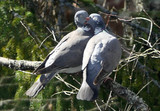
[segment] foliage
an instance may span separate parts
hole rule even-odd
[[[74,29],[75,29],[74,23],[64,23],[69,25],[58,30],[58,24],[57,15],[55,15],[55,21],[53,22],[39,16],[40,14],[34,10],[34,8],[28,6],[28,2],[35,5],[34,0],[30,0],[27,2],[22,0],[1,0],[0,3],[0,56],[21,60],[43,60],[46,56],[57,44],[54,40],[51,33],[47,28],[51,29],[51,28],[55,29],[55,35],[60,38],[56,38],[59,40],[67,33]],[[80,85],[77,81],[81,82],[82,75],[71,76],[61,75],[62,78],[67,82],[76,87],[77,88],[68,87],[64,82],[60,81],[55,78],[47,85],[45,89],[41,91],[36,98],[29,98],[25,96],[25,92],[38,77],[33,76],[25,72],[21,71],[12,70],[6,67],[0,66],[0,100],[1,98],[0,110],[10,110],[12,109],[18,111],[27,110],[31,110],[35,111],[39,110],[46,111],[65,111],[82,111],[97,108],[95,102],[80,101],[76,99],[76,95],[75,93],[80,86]],[[151,49],[143,39],[148,39],[148,34],[145,33],[136,29],[131,29],[132,34],[125,33],[124,37],[118,37],[130,53],[127,57],[124,50],[121,62],[118,68],[118,72],[114,72],[111,76],[112,77],[116,76],[116,81],[127,87],[136,93],[142,88],[143,90],[140,92],[139,96],[143,98],[152,110],[156,111],[160,110],[160,97],[159,88],[154,84],[153,80],[159,81],[160,77],[160,60],[156,51],[160,50],[159,49],[159,36],[152,36],[149,42],[154,45]],[[102,87],[99,95],[99,99],[97,101],[100,106],[109,101],[109,107],[105,108],[108,110],[112,110],[112,108],[116,110],[127,110],[129,107],[126,101],[118,97],[114,94],[112,94],[112,98],[108,99],[109,91]],[[80,1],[89,12],[98,12],[98,10],[95,6],[94,2],[89,0],[82,0]],[[159,11],[155,11],[147,10],[147,12],[156,23],[160,25],[160,16]],[[149,21],[139,20],[135,20],[131,22],[138,24],[142,27],[150,28]],[[142,16],[140,17],[151,18],[143,12],[139,12],[132,15],[133,17]],[[159,33],[159,28],[154,25],[152,32]],[[151,80],[153,81],[149,85],[143,89],[143,87]],[[55,2],[54,7],[59,6],[59,2]],[[67,95],[64,91],[68,91],[72,93]],[[47,14],[43,16],[52,16],[46,12]],[[47,22],[51,23],[49,28]],[[86,6],[91,6],[91,9],[90,9]],[[55,13],[58,9],[55,9]],[[129,29],[126,28],[127,32]],[[48,37],[48,39],[44,39]],[[43,42],[41,41],[46,40]]]

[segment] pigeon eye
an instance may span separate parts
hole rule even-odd
[[[82,18],[84,16],[81,15],[78,17]]]

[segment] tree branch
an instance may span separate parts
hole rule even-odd
[[[148,34],[150,33],[150,30],[148,28],[142,27],[137,24],[135,24],[129,21],[123,19],[119,19],[118,15],[119,14],[115,12],[111,12],[100,5],[98,4],[95,5],[99,8],[100,8],[100,10],[107,14],[111,14],[113,18],[117,19],[122,22],[132,27],[140,30]],[[160,36],[160,33],[156,33],[152,32],[151,36]]]
[[[115,94],[124,99],[129,103],[127,104],[133,105],[133,108],[137,111],[149,111],[149,108],[147,104],[145,104],[145,102],[138,96],[133,92],[125,87],[122,86],[118,83],[110,79],[108,79],[108,80],[104,82],[104,84],[108,89],[109,87],[111,91],[112,90]]]
[[[42,62],[40,61],[34,61],[20,60],[15,60],[2,57],[0,57],[0,64],[3,66],[10,67],[8,68],[19,70],[33,70],[39,66]]]
[[[145,104],[143,100],[133,92],[126,88],[120,85],[119,83],[115,82],[114,81],[109,79],[110,80],[107,80],[104,84],[105,86],[110,88],[115,94],[124,99],[127,101],[128,101],[129,104],[133,105],[133,108],[137,110],[146,111],[150,110],[149,109],[147,104]],[[0,57],[0,63],[3,67],[4,66],[14,69],[19,70],[33,70],[39,66],[42,62],[43,61],[33,61],[19,60],[15,60],[2,57]]]

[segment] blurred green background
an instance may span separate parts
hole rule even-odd
[[[114,71],[111,77],[116,77],[116,81],[122,85],[137,93],[142,89],[139,95],[153,111],[160,111],[160,88],[158,84],[160,80],[160,27],[160,1],[156,0],[89,0],[19,0],[0,0],[0,56],[13,59],[20,60],[43,61],[47,55],[57,44],[50,31],[54,31],[57,41],[60,41],[64,35],[77,28],[76,27],[73,21],[74,14],[77,10],[84,9],[89,13],[98,13],[102,15],[109,30],[115,34],[122,44],[123,54],[121,61],[116,71]],[[24,94],[33,83],[37,77],[29,74],[30,71],[22,71],[13,69],[0,65],[0,110],[5,111],[5,110],[24,111],[67,111],[94,111],[98,110],[95,102],[89,102],[77,100],[76,97],[77,89],[79,89],[82,81],[82,74],[59,74],[61,78],[75,87],[69,87],[63,82],[55,78],[47,85],[45,89],[41,91],[37,97],[33,98],[29,98]],[[102,110],[112,111],[126,111],[133,110],[127,102],[113,93],[109,101],[109,106],[105,107],[110,91],[102,86],[97,102]],[[151,46],[144,40],[148,40],[149,35],[140,29],[129,26],[115,18],[110,17],[95,5],[97,4],[112,12],[118,13],[118,18],[126,20],[130,20],[131,23],[136,24],[147,29],[152,32],[149,42]],[[148,18],[151,22],[150,22],[144,19],[136,19],[136,17]],[[152,82],[145,87],[144,87],[150,81]],[[153,24],[152,31],[151,28],[151,23]]]

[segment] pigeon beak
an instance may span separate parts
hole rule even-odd
[[[88,24],[87,23],[90,19],[90,17],[86,17],[86,20],[84,24]]]
[[[90,19],[90,17],[86,17],[86,21],[89,21]]]

